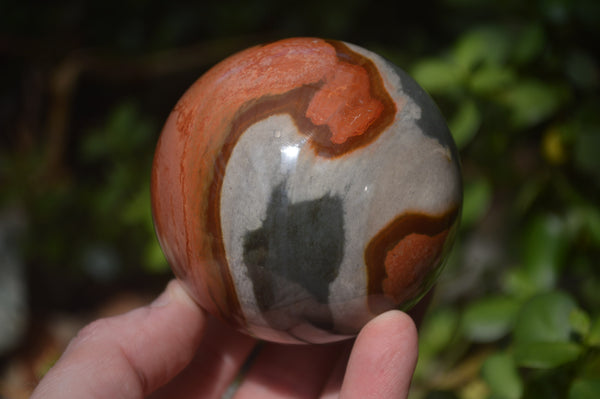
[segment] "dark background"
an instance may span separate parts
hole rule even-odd
[[[258,43],[294,36],[316,36],[349,41],[384,55],[411,74],[437,100],[461,151],[465,183],[465,206],[458,244],[450,257],[421,330],[420,361],[413,384],[413,398],[437,398],[600,397],[600,92],[600,3],[594,0],[542,0],[525,2],[513,0],[427,0],[416,2],[323,1],[285,2],[268,0],[170,3],[154,1],[108,0],[101,2],[60,1],[46,2],[0,1],[0,397],[26,398],[38,379],[58,357],[70,337],[87,321],[143,304],[158,293],[172,276],[155,239],[149,206],[149,176],[154,146],[166,117],[184,90],[209,67],[236,51]]]

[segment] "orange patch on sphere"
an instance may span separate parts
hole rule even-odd
[[[376,312],[390,306],[403,306],[428,288],[428,284],[434,276],[437,268],[441,266],[442,258],[447,248],[447,241],[451,235],[459,214],[459,207],[453,207],[443,214],[435,216],[422,213],[407,213],[400,215],[374,236],[369,242],[365,250],[364,258],[367,268],[369,307]]]
[[[306,116],[316,125],[328,125],[331,132],[331,141],[335,144],[342,144],[350,137],[357,136],[365,133],[367,129],[379,116],[383,110],[383,104],[371,96],[370,89],[370,81],[367,71],[361,66],[340,62],[331,75],[327,75],[325,83],[321,89],[315,94],[307,109]]]
[[[384,261],[384,265],[387,277],[382,282],[383,293],[387,296],[392,297],[396,303],[400,303],[407,299],[414,297],[421,289],[421,285],[427,276],[438,263],[438,260],[442,254],[445,240],[447,235],[447,230],[434,236],[414,233],[408,235],[395,245],[387,254]]]

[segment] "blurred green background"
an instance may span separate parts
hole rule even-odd
[[[461,151],[465,183],[465,203],[459,240],[449,260],[420,331],[420,358],[411,393],[412,398],[557,398],[600,398],[600,2],[593,0],[450,0],[410,2],[306,1],[293,4],[269,0],[173,3],[133,0],[99,2],[0,1],[0,397],[24,398],[78,328],[90,319],[139,305],[158,293],[171,276],[154,235],[149,205],[149,176],[154,146],[166,117],[186,88],[209,67],[236,51],[258,43],[293,36],[317,36],[349,41],[382,54],[410,73],[436,99]]]

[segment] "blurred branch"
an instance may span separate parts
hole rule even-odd
[[[145,54],[138,56],[130,57],[126,55],[110,55],[97,50],[87,49],[78,50],[67,57],[63,64],[65,68],[70,68],[69,64],[78,65],[80,73],[86,73],[103,79],[132,81],[152,79],[192,69],[209,66],[219,61],[232,53],[257,42],[260,37],[246,37],[240,38],[217,39],[194,44],[186,47],[171,49],[151,54]]]
[[[481,348],[464,359],[451,370],[445,372],[440,375],[434,377],[430,384],[431,388],[443,390],[457,390],[465,386],[468,382],[473,380],[479,374],[482,365],[486,358],[493,352],[493,348]]]
[[[84,75],[107,81],[124,81],[128,82],[154,79],[179,73],[185,71],[209,67],[234,52],[258,42],[263,38],[256,36],[245,36],[232,38],[208,40],[185,47],[136,56],[110,54],[97,49],[78,49],[66,55],[50,73],[49,82],[49,105],[45,129],[46,135],[40,179],[44,181],[52,181],[64,173],[63,161],[69,127],[72,99],[80,77]],[[31,41],[27,39],[0,37],[0,53],[35,60],[47,53],[49,48],[55,48],[44,41]]]

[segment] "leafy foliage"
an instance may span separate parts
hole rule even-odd
[[[436,99],[449,119],[449,126],[462,153],[466,183],[461,245],[449,262],[445,280],[438,287],[438,305],[447,310],[430,312],[422,326],[421,341],[422,352],[413,397],[435,397],[434,392],[444,391],[465,398],[582,398],[600,395],[598,382],[600,351],[592,327],[600,316],[597,230],[600,181],[598,157],[590,155],[600,150],[600,120],[595,109],[600,109],[598,93],[599,64],[587,40],[574,40],[588,34],[577,20],[592,5],[582,2],[544,2],[532,7],[542,18],[505,21],[500,18],[493,23],[468,27],[440,56],[415,61],[411,73]],[[429,330],[452,331],[441,346]],[[472,264],[479,271],[477,282],[470,283],[464,274]],[[495,246],[490,250],[480,236],[491,237]],[[471,258],[474,254],[489,262],[489,266]],[[479,291],[477,285],[484,283],[487,289]]]

